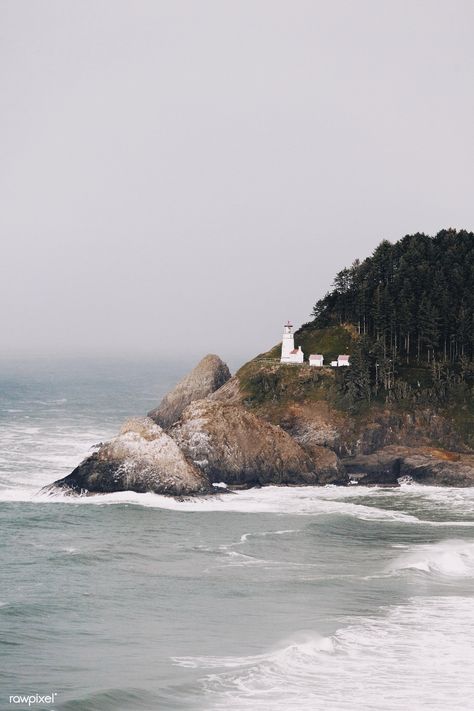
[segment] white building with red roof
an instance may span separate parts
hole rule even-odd
[[[309,365],[311,366],[318,367],[322,367],[324,364],[324,356],[321,354],[311,354],[309,357]]]
[[[283,338],[282,339],[281,363],[291,363],[302,364],[304,360],[304,355],[301,346],[295,348],[294,342],[293,325],[288,321],[284,326]]]
[[[348,355],[342,354],[344,355],[339,355],[337,361],[331,361],[331,366],[335,367],[339,367],[350,366],[350,356]]]

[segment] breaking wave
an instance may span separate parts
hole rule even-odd
[[[474,577],[474,542],[461,540],[446,540],[433,544],[412,546],[407,552],[399,556],[390,566],[390,572],[400,573],[404,571],[415,571],[436,576],[465,577]]]
[[[292,709],[311,711],[326,709],[333,711],[395,711],[402,709],[441,711],[467,711],[466,701],[474,694],[474,679],[472,675],[472,641],[474,633],[474,607],[470,598],[456,597],[411,599],[407,604],[389,608],[385,616],[366,618],[341,628],[332,636],[324,637],[312,632],[299,633],[264,654],[238,657],[179,657],[172,660],[181,667],[203,670],[201,684],[207,700],[206,709],[222,710],[285,711]]]

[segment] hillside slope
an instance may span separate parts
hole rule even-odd
[[[474,451],[474,234],[464,231],[445,230],[432,237],[421,234],[407,236],[395,244],[384,241],[364,262],[357,261],[337,274],[331,291],[316,303],[313,311],[314,319],[295,332],[295,346],[301,346],[305,354],[304,365],[279,364],[280,344],[245,364],[215,397],[241,403],[262,417],[282,427],[299,440],[307,439],[330,447],[341,456],[369,454],[389,445],[424,446],[468,453]],[[311,353],[323,353],[326,365],[342,353],[350,353],[351,368],[310,368],[306,361]]]

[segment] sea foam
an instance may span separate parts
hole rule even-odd
[[[445,540],[439,543],[413,546],[394,561],[389,567],[389,572],[400,573],[407,571],[415,571],[436,576],[463,577],[474,577],[474,542],[461,540]]]
[[[380,616],[360,619],[341,628],[331,637],[323,637],[314,632],[297,633],[273,649],[261,654],[237,657],[180,657],[173,660],[178,666],[203,670],[201,683],[207,699],[206,709],[233,711],[261,711],[316,710],[347,711],[396,711],[403,709],[439,711],[467,711],[474,691],[474,680],[472,676],[472,642],[474,631],[474,607],[470,598],[456,597],[416,598],[405,604],[382,610]]]

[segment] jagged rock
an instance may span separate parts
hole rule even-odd
[[[417,448],[397,446],[388,446],[372,454],[358,456],[344,459],[343,462],[349,475],[361,484],[397,484],[399,478],[406,476],[410,477],[413,481],[429,485],[465,487],[474,486],[474,455],[457,453],[426,447]]]
[[[307,453],[310,457],[318,475],[318,484],[322,485],[331,484],[345,485],[349,482],[349,478],[341,461],[334,451],[327,447],[318,445],[311,442],[303,442],[296,440]]]
[[[302,449],[292,438],[279,427],[267,423],[246,410],[241,406],[207,399],[193,403],[186,408],[180,421],[171,428],[169,432],[187,458],[191,459],[213,482],[223,481],[230,485],[299,485],[320,483],[317,465],[309,454]],[[323,476],[327,477],[328,470],[325,464]]]
[[[350,426],[347,422],[345,416],[330,408],[326,402],[319,402],[311,405],[291,404],[286,407],[283,413],[279,414],[279,424],[289,434],[304,448],[313,447],[329,448],[339,455],[346,454],[342,441]]]
[[[166,429],[178,420],[185,408],[193,401],[203,399],[220,388],[229,380],[231,376],[228,367],[217,355],[209,354],[202,359],[195,368],[178,383],[173,390],[164,397],[158,407],[150,411],[148,415],[156,423]]]
[[[239,379],[235,376],[233,376],[218,389],[207,397],[209,399],[215,401],[219,401],[231,404],[241,404],[242,400],[242,394],[240,390],[240,384]]]
[[[213,493],[214,489],[207,478],[200,469],[186,459],[174,440],[149,418],[136,418],[124,423],[118,436],[100,446],[98,450],[88,457],[69,475],[46,488],[47,492],[58,488],[68,490],[72,493],[105,493],[129,490],[142,493],[149,492],[173,496],[187,496]]]

